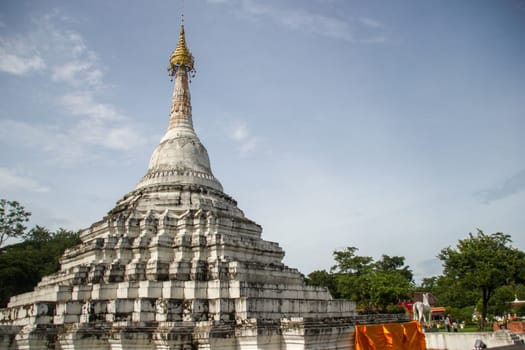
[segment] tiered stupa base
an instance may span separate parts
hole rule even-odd
[[[302,275],[295,269],[288,268],[281,262],[284,254],[278,244],[261,240],[261,227],[245,217],[230,197],[208,190],[187,186],[173,186],[160,189],[133,192],[123,198],[109,216],[81,233],[82,244],[65,252],[61,260],[61,271],[43,278],[34,291],[12,297],[7,308],[0,312],[3,338],[0,348],[27,349],[258,349],[280,349],[283,344],[296,344],[303,350],[305,341],[327,345],[322,334],[335,332],[336,337],[330,337],[335,343],[350,336],[355,322],[355,304],[349,301],[333,300],[325,288],[305,286]],[[178,205],[186,210],[177,210]]]

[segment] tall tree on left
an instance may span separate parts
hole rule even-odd
[[[25,208],[16,201],[9,201],[5,199],[0,199],[0,247],[4,244],[7,239],[22,236],[25,234],[26,226],[24,225],[29,219],[31,213],[26,211]]]

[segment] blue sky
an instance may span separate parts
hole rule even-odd
[[[525,1],[496,1],[198,0],[185,1],[186,39],[196,59],[197,75],[191,84],[194,125],[210,155],[213,171],[247,216],[262,225],[264,239],[279,242],[286,252],[285,262],[305,273],[332,266],[332,252],[350,245],[359,248],[358,254],[378,258],[383,254],[404,256],[418,279],[440,274],[439,251],[480,228],[487,233],[502,232],[512,235],[514,247],[525,248]],[[102,218],[124,194],[132,190],[145,172],[151,153],[167,128],[172,85],[166,71],[169,56],[178,39],[181,1],[93,1],[2,1],[0,9],[0,197],[19,201],[33,213],[32,225],[81,229]]]

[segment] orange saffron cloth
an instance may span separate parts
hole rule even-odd
[[[412,321],[407,323],[399,324],[359,325],[355,326],[355,350],[426,350],[425,334],[424,334],[420,323],[416,321]]]

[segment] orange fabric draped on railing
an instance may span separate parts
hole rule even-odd
[[[361,325],[357,325],[355,331],[355,350],[426,350],[425,336],[422,330],[420,322],[412,321],[407,323],[399,324]]]

